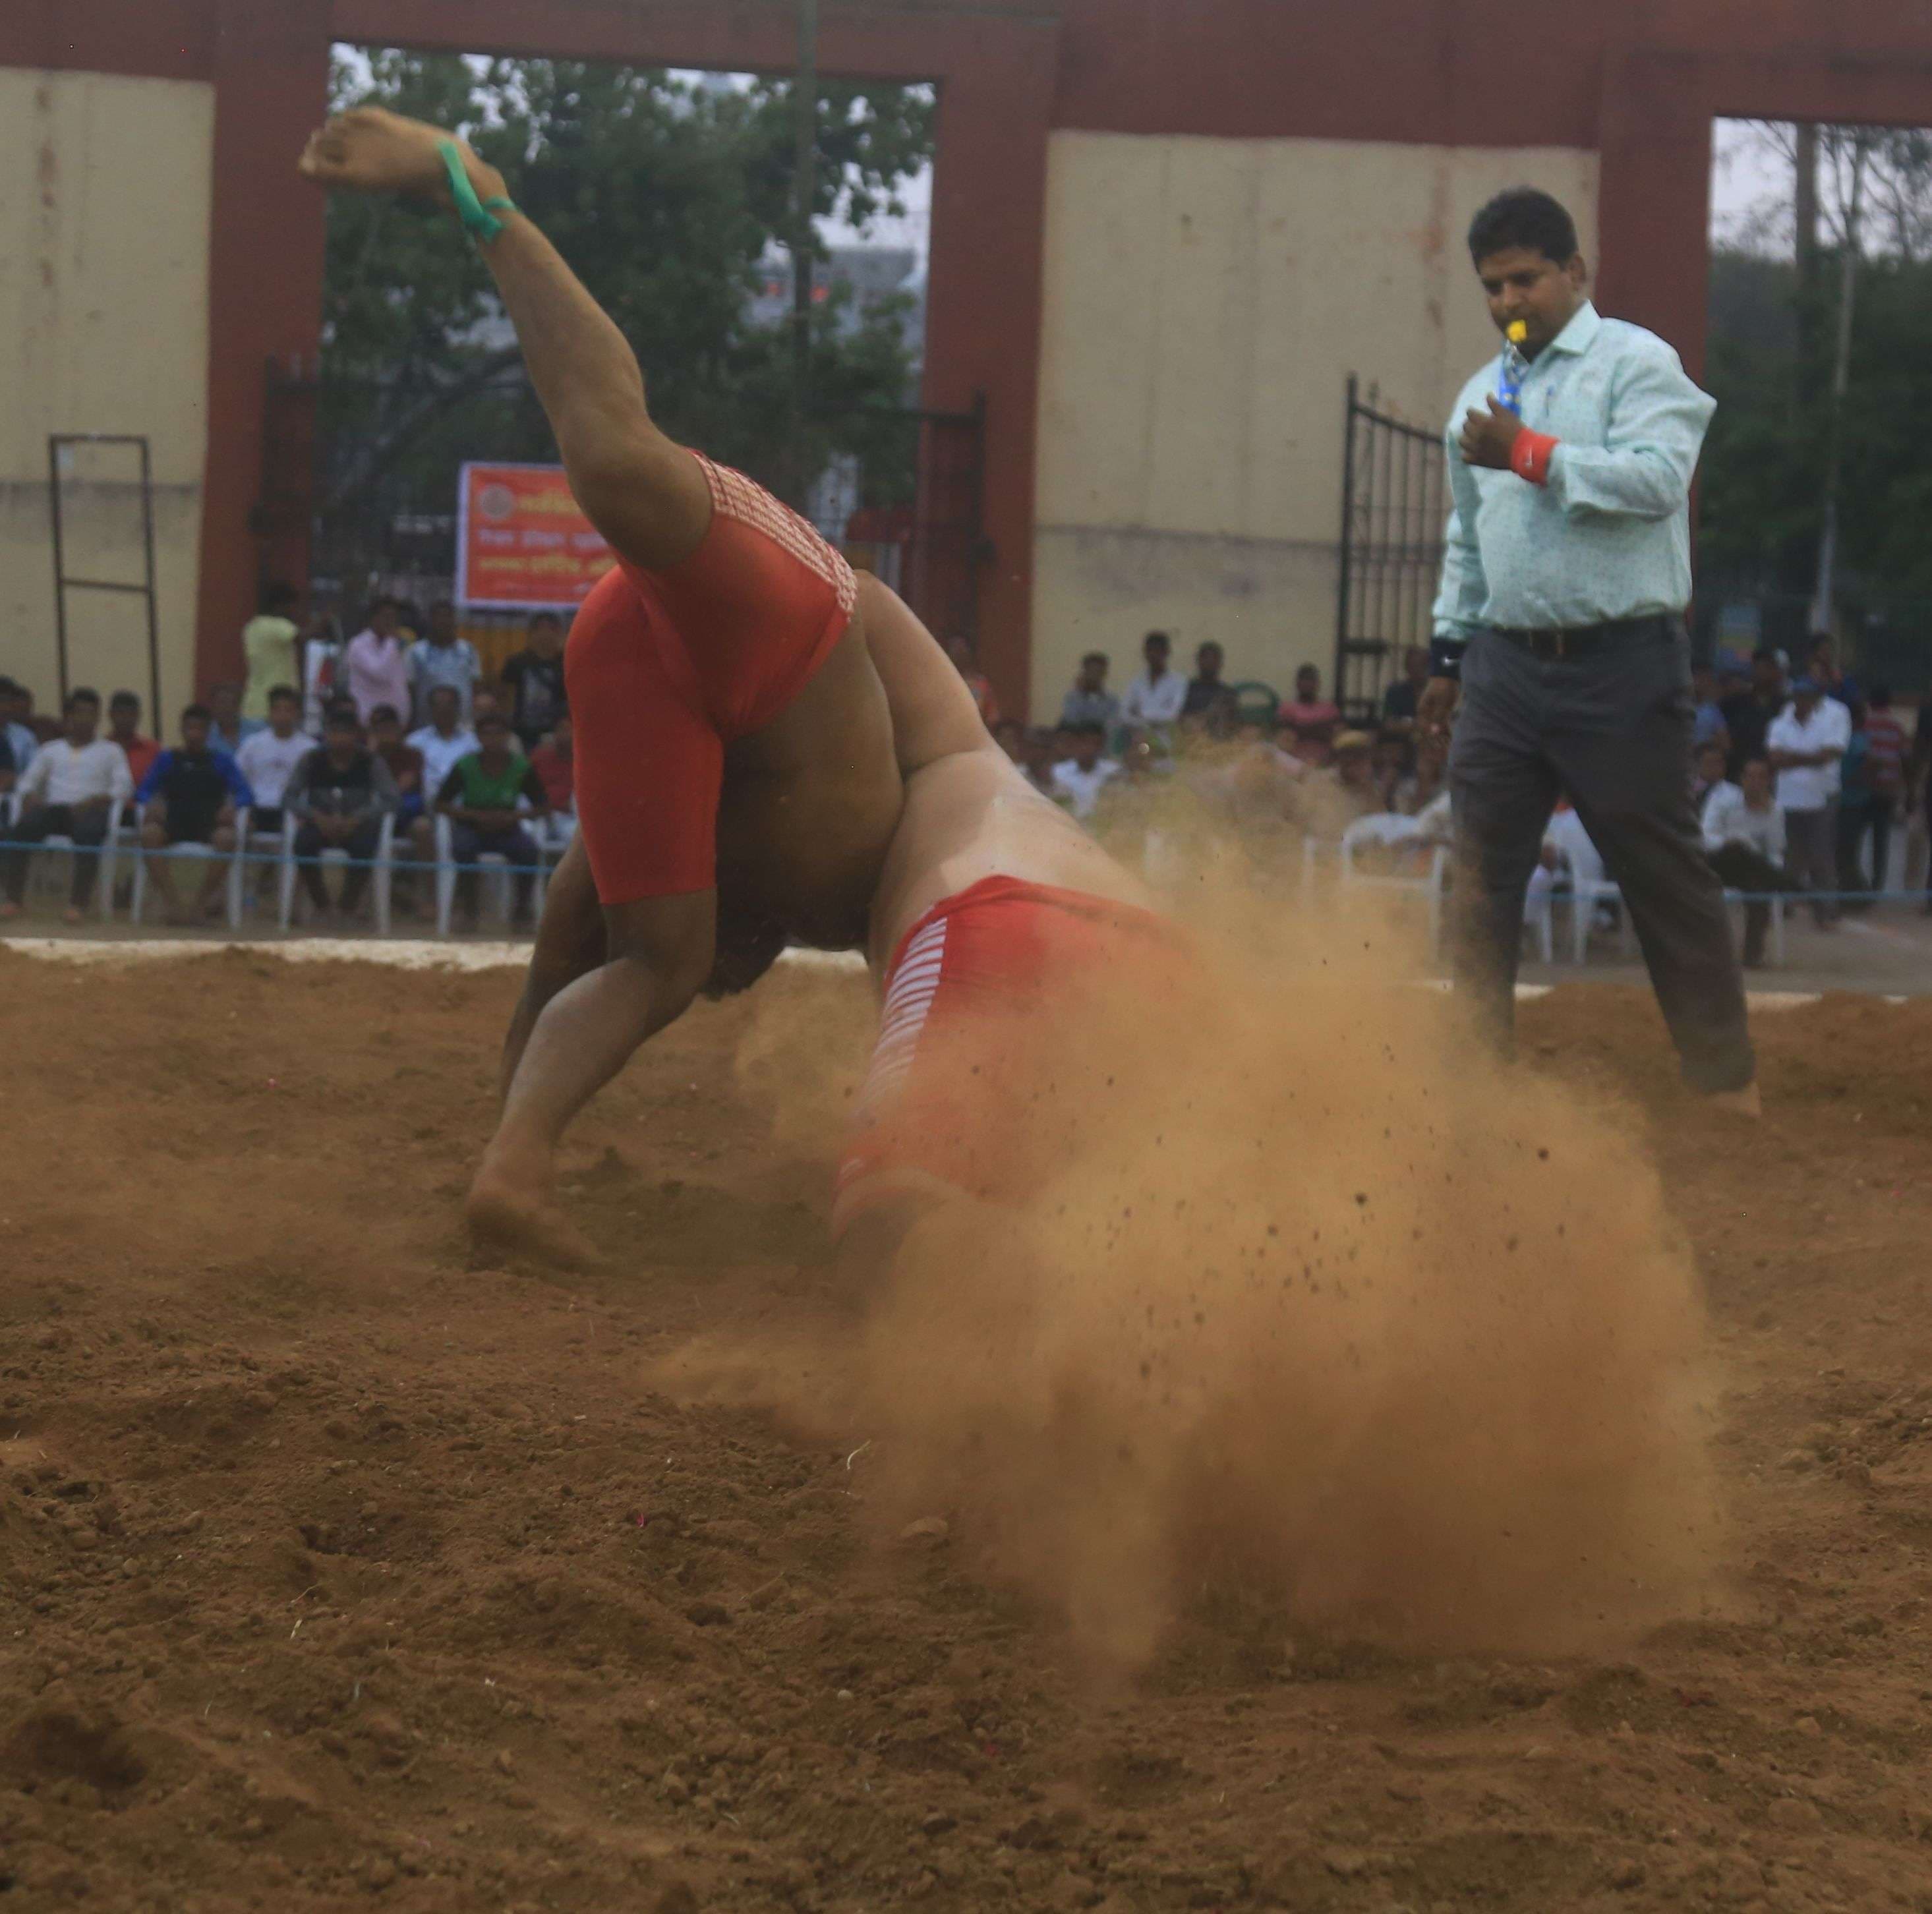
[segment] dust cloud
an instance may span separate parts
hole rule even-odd
[[[1498,1068],[1469,1046],[1445,998],[1414,986],[1414,928],[1381,910],[1304,911],[1229,892],[1180,912],[1204,958],[1192,995],[1151,997],[1119,970],[1027,1027],[976,1034],[1004,1067],[960,1080],[968,1121],[998,1124],[1026,1186],[998,1207],[961,1201],[920,1222],[849,1319],[765,1345],[687,1351],[681,1386],[763,1400],[814,1432],[868,1448],[859,1481],[882,1534],[914,1517],[944,1514],[967,1561],[1058,1609],[1096,1658],[1138,1664],[1192,1601],[1232,1582],[1277,1593],[1296,1622],[1414,1646],[1548,1652],[1601,1644],[1704,1601],[1721,1531],[1707,1457],[1704,1326],[1695,1274],[1637,1141],[1530,1071]],[[831,1149],[857,1067],[848,1008],[827,1018],[796,985],[769,998],[747,1043],[747,1068],[771,1088],[782,1133]]]

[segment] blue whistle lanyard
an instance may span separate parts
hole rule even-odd
[[[1512,346],[1506,344],[1501,357],[1498,398],[1502,406],[1520,418],[1522,415],[1522,374],[1520,358]]]

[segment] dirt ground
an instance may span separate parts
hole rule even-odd
[[[675,1028],[598,1102],[572,1146],[574,1202],[616,1264],[569,1280],[474,1267],[454,1227],[456,1200],[491,1111],[494,1052],[516,981],[231,955],[109,970],[0,956],[0,1891],[8,1908],[327,1910],[1932,1910],[1932,1006],[1838,997],[1758,1024],[1770,1116],[1760,1130],[1716,1128],[1676,1089],[1654,1011],[1636,991],[1564,991],[1525,1010],[1527,1060],[1643,1136],[1706,1287],[1723,1390],[1714,1441],[1732,1523],[1723,1614],[1670,1623],[1600,1657],[1414,1656],[1294,1628],[1258,1592],[1206,1586],[1145,1670],[1108,1681],[1082,1667],[1053,1617],[986,1579],[938,1520],[880,1545],[866,1526],[866,1433],[807,1446],[762,1413],[679,1406],[649,1387],[652,1360],[718,1326],[839,1312],[824,1245],[825,1166],[806,1138],[774,1161],[756,1079],[738,1067],[746,1006],[705,1009]],[[860,984],[821,975],[774,982],[860,1018]]]

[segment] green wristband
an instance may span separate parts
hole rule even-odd
[[[504,221],[495,217],[495,212],[513,212],[517,209],[508,198],[497,195],[486,201],[480,200],[470,180],[455,142],[446,137],[438,142],[438,150],[447,173],[457,214],[462,224],[481,244],[492,242],[504,230]]]

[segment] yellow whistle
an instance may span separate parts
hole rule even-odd
[[[1527,340],[1528,329],[1526,322],[1519,319],[1510,322],[1506,329],[1506,337],[1510,343],[1520,346]]]

